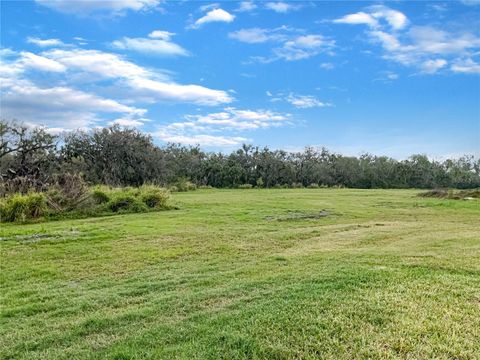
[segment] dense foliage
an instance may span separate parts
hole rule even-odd
[[[78,130],[61,137],[51,135],[41,128],[29,128],[16,123],[2,121],[0,125],[0,157],[1,193],[44,191],[51,186],[55,178],[62,174],[81,174],[89,184],[103,184],[111,186],[137,186],[147,183],[175,185],[178,190],[197,186],[230,187],[303,187],[336,186],[359,188],[435,188],[440,187],[471,188],[480,187],[480,159],[469,156],[441,161],[430,160],[426,155],[414,155],[406,160],[398,161],[389,157],[366,154],[359,157],[344,156],[327,150],[308,147],[302,152],[289,152],[245,145],[229,154],[202,151],[199,147],[170,144],[164,147],[157,147],[150,136],[137,130],[115,126],[86,132]]]

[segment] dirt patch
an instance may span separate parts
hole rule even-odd
[[[291,211],[284,215],[268,216],[264,217],[265,220],[270,221],[293,221],[297,220],[318,219],[323,218],[329,216],[330,212],[326,210],[320,210],[322,211],[313,212]]]

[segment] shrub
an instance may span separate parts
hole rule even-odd
[[[256,182],[257,187],[261,188],[264,187],[264,182],[262,177],[261,177],[257,179]]]
[[[97,204],[102,204],[107,203],[110,199],[108,192],[108,188],[106,188],[98,186],[99,187],[95,187],[92,191],[92,197],[93,201]]]
[[[114,212],[144,212],[148,210],[147,206],[139,199],[131,195],[123,193],[119,193],[114,196],[108,203],[108,209]]]
[[[210,185],[201,185],[197,187],[199,188],[197,189],[214,189],[214,187]]]
[[[41,193],[30,193],[25,195],[15,194],[7,198],[0,202],[0,220],[4,222],[15,222],[17,221],[22,222],[24,221],[38,218],[44,215],[48,210],[45,196]]]
[[[192,182],[185,178],[180,178],[182,179],[178,179],[176,183],[174,184],[179,192],[193,191],[197,189],[197,188],[196,184],[192,183]]]
[[[307,188],[311,189],[315,189],[319,188],[319,185],[316,183],[312,183],[308,185]]]
[[[248,183],[246,184],[242,184],[238,186],[238,189],[252,189],[253,187],[253,185]]]
[[[295,182],[291,184],[291,188],[303,188],[303,184],[299,182]]]
[[[145,185],[140,188],[140,194],[142,202],[149,208],[155,208],[159,209],[162,208],[166,208],[167,202],[169,195],[167,191],[161,188],[154,186],[149,186]]]

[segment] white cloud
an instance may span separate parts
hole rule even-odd
[[[216,105],[224,103],[228,103],[232,101],[231,95],[224,91],[211,89],[197,85],[183,85],[172,82],[163,82],[145,78],[134,78],[128,80],[128,84],[136,91],[138,95],[150,96],[157,100],[187,102],[195,103],[201,105]]]
[[[37,86],[26,80],[17,80],[16,84],[10,84],[3,86],[2,91],[1,106],[2,104],[2,117],[40,124],[44,124],[55,127],[70,128],[74,128],[88,126],[99,120],[98,113],[117,113],[128,114],[131,116],[139,116],[144,114],[146,110],[125,105],[111,99],[107,99],[72,88],[59,86],[55,87],[43,88]]]
[[[94,50],[60,50],[56,49],[42,54],[63,64],[72,70],[78,70],[84,73],[90,73],[94,74],[100,78],[121,79],[123,81],[120,85],[126,86],[134,92],[135,96],[142,97],[148,97],[152,99],[151,101],[171,101],[188,102],[203,105],[216,105],[231,102],[232,98],[227,92],[220,90],[214,90],[202,86],[190,84],[185,85],[176,83],[168,79],[163,79],[153,72],[123,59],[117,55]]]
[[[257,7],[257,5],[252,1],[242,1],[239,6],[236,10],[238,12],[247,12],[255,10]]]
[[[322,63],[320,64],[320,68],[327,70],[331,70],[335,68],[335,65],[332,63],[331,63],[325,62],[327,63]]]
[[[272,36],[267,29],[255,28],[251,28],[249,29],[243,29],[233,32],[229,33],[229,37],[236,40],[247,43],[262,43],[267,41],[272,40]]]
[[[444,59],[431,59],[424,61],[421,65],[421,69],[423,73],[432,74],[436,73],[438,70],[446,66],[448,62]]]
[[[114,113],[121,114],[121,123],[127,126],[127,120],[132,125],[144,121],[143,117],[147,110],[131,105],[141,102],[183,102],[204,105],[216,105],[231,102],[232,98],[228,92],[191,84],[178,84],[165,75],[154,70],[141,67],[131,62],[124,60],[121,56],[96,50],[70,49],[53,49],[37,54],[26,52],[2,51],[3,58],[0,67],[0,84],[2,96],[0,100],[2,116],[36,124],[45,124],[49,127],[67,129],[90,126],[104,122]],[[124,99],[125,103],[112,99],[112,95],[118,99]],[[77,86],[85,86],[81,91]]]
[[[373,28],[380,27],[379,20],[385,20],[393,29],[398,30],[403,28],[407,25],[408,21],[407,17],[402,13],[400,11],[394,10],[382,5],[375,6],[371,6],[368,13],[362,11],[355,13],[346,15],[341,18],[333,20],[334,23],[355,24],[362,24],[367,25]]]
[[[166,34],[165,32],[159,33],[154,31],[153,36],[163,36],[164,39],[158,38],[131,38],[125,37],[120,40],[112,41],[112,46],[117,49],[136,51],[141,53],[158,55],[175,56],[188,56],[189,52],[177,44],[169,41],[169,37],[173,34],[170,33]],[[166,36],[167,40],[165,40]]]
[[[359,13],[349,14],[341,18],[333,20],[334,23],[353,24],[363,24],[368,25],[374,27],[376,27],[378,24],[377,20],[372,16],[371,15],[364,12],[357,12]]]
[[[190,135],[172,134],[162,129],[152,134],[153,136],[165,142],[172,143],[177,143],[189,145],[197,145],[209,147],[214,147],[237,146],[243,143],[249,142],[249,139],[242,137],[235,137],[219,136],[202,134],[194,135]]]
[[[393,29],[398,30],[404,28],[408,24],[408,20],[406,16],[400,11],[394,10],[382,5],[378,5],[370,7],[371,13],[372,16],[377,19],[385,19],[387,22]]]
[[[363,24],[369,27],[366,33],[370,38],[372,42],[381,44],[384,51],[383,58],[389,60],[397,62],[406,66],[413,66],[419,69],[422,74],[433,74],[446,67],[448,63],[454,63],[449,69],[454,72],[461,72],[456,64],[460,63],[461,59],[470,58],[480,51],[480,38],[469,31],[448,32],[429,26],[410,26],[407,17],[402,13],[382,5],[368,7],[367,12],[363,12],[347,15],[339,19],[334,20],[335,23]]]
[[[476,74],[480,74],[480,63],[477,63],[470,58],[466,58],[468,59],[457,60],[457,62],[451,66],[451,70],[456,73]]]
[[[51,72],[66,72],[66,67],[62,64],[54,60],[41,56],[39,56],[29,52],[21,52],[20,55],[21,55],[20,64],[27,68],[34,69],[42,71]]]
[[[299,7],[298,5],[294,5],[290,3],[284,2],[268,2],[264,5],[266,9],[272,10],[278,13],[286,13],[293,10],[297,10]]]
[[[224,22],[228,23],[232,22],[235,18],[235,15],[233,15],[224,10],[219,8],[214,8],[216,9],[211,10],[204,16],[196,20],[194,24],[190,27],[196,29],[207,23],[214,22]]]
[[[465,4],[463,5],[471,6],[475,6],[480,5],[480,0],[461,0],[461,3]]]
[[[327,40],[324,36],[311,34],[309,35],[305,35],[299,36],[291,40],[286,41],[281,48],[274,49],[274,52],[277,57],[290,61],[305,59],[316,55],[325,50],[331,49],[334,45],[334,40]]]
[[[58,39],[41,39],[33,37],[28,37],[27,40],[28,43],[34,44],[40,47],[56,47],[65,45],[63,42]]]
[[[171,32],[160,30],[156,30],[149,33],[148,37],[156,39],[161,39],[167,41],[168,41],[172,38],[171,37],[175,35],[176,34]]]
[[[114,15],[123,15],[127,10],[134,11],[143,11],[156,8],[161,2],[161,0],[34,0],[39,4],[60,12],[83,15],[95,13],[106,13]]]
[[[455,54],[462,53],[468,49],[480,47],[480,39],[472,34],[468,33],[452,34],[427,26],[416,26],[410,30],[409,35],[416,49],[429,53],[436,54]]]
[[[261,57],[257,56],[251,57],[252,60],[263,63],[268,63],[281,59],[291,61],[305,59],[316,55],[322,52],[330,51],[335,45],[334,41],[321,35],[315,34],[298,35],[302,30],[295,29],[284,26],[278,28],[272,29],[252,28],[239,30],[228,34],[230,38],[243,42],[252,44],[270,41],[281,45],[272,49],[273,55],[270,57]]]
[[[125,118],[120,118],[113,121],[109,122],[109,125],[118,125],[124,127],[139,127],[144,125],[144,123],[142,121],[133,119]]]
[[[309,95],[302,95],[290,94],[286,97],[286,101],[287,101],[294,106],[298,108],[303,108],[324,107],[328,107],[333,105],[330,103],[320,101],[320,100],[313,96]]]
[[[283,126],[289,124],[290,114],[281,114],[266,110],[241,110],[229,107],[220,112],[211,113],[204,115],[185,115],[185,121],[173,123],[159,127],[153,135],[166,142],[176,142],[190,144],[198,144],[208,146],[227,146],[238,145],[249,140],[244,137],[240,137],[235,134],[227,134],[230,132],[236,133],[244,131],[249,131],[274,127]],[[217,135],[218,132],[225,133],[221,135]]]

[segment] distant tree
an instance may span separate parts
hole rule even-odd
[[[57,145],[58,137],[48,133],[43,127],[29,127],[14,121],[10,122],[3,120],[0,123],[0,177],[4,186],[9,188],[13,191],[25,192],[31,189],[39,190],[49,185],[52,174],[57,170]]]

